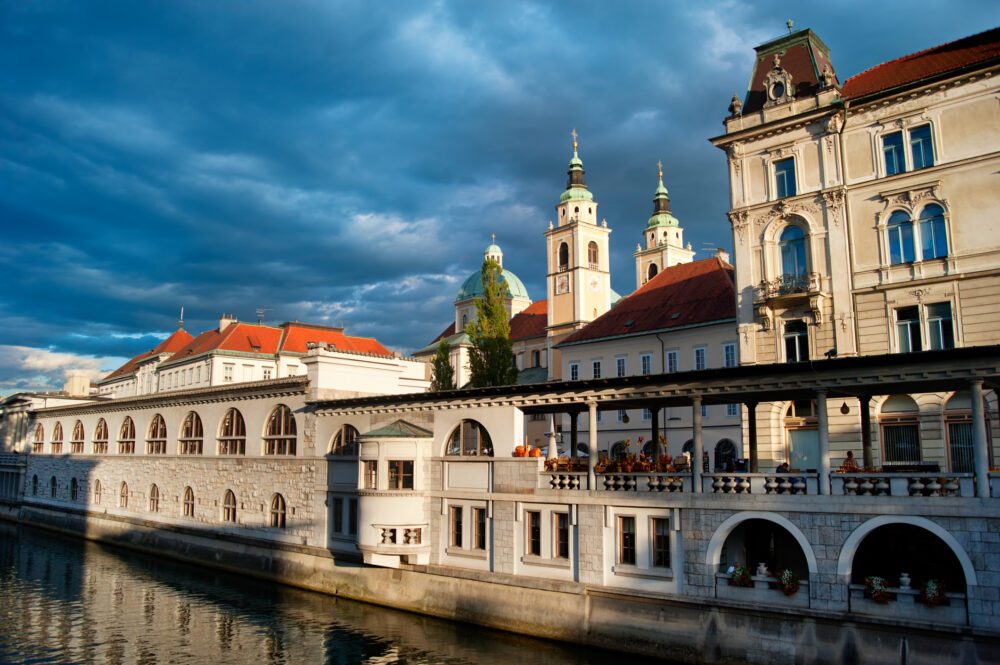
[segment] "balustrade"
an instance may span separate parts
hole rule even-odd
[[[896,473],[837,473],[831,475],[832,494],[836,495],[879,496],[970,497],[974,497],[974,475],[970,473],[930,474]]]
[[[794,494],[801,495],[818,493],[818,474],[814,473],[795,474],[753,473],[728,473],[724,474],[702,474],[702,487],[704,493],[739,494]]]

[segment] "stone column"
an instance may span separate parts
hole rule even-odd
[[[547,459],[554,459],[558,457],[558,447],[556,435],[556,428],[554,414],[550,413],[549,418],[548,447]]]
[[[571,422],[570,443],[570,454],[573,461],[576,461],[578,454],[578,413],[574,411],[570,413]]]
[[[653,444],[653,457],[655,463],[663,453],[659,441],[659,416],[660,410],[658,406],[657,406],[650,409],[652,414],[651,421],[651,433]]]
[[[703,449],[702,426],[702,411],[701,413],[702,400],[701,396],[695,396],[692,400],[693,443],[692,460],[691,464],[692,470],[692,492],[701,493],[701,470]]]
[[[976,482],[976,496],[980,498],[989,498],[990,494],[988,466],[989,460],[989,454],[983,403],[983,380],[974,378],[970,383],[972,406],[974,467]]]
[[[758,451],[756,410],[757,402],[746,402],[747,412],[748,436],[748,451],[750,472],[755,473],[759,473],[758,464]]]
[[[598,455],[597,434],[597,403],[593,401],[588,403],[589,419],[589,441],[588,470],[588,488],[592,490],[596,488],[596,474],[595,467]]]
[[[817,424],[819,448],[819,494],[825,495],[830,493],[830,464],[829,435],[827,405],[827,392],[819,389],[816,393]]]
[[[870,404],[871,396],[862,394],[859,398],[861,417],[862,464],[864,468],[870,468],[874,466],[872,450]]]

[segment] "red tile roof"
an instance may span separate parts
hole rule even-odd
[[[669,329],[736,318],[736,296],[732,266],[716,257],[706,259],[677,265],[662,271],[603,315],[564,340],[561,344],[567,344]]]
[[[977,65],[1000,59],[1000,27],[880,64],[847,80],[841,92],[843,99],[855,99]]]
[[[455,329],[455,324],[453,321],[446,329],[434,339],[430,344],[436,344],[443,339],[450,337],[456,334]]]
[[[510,322],[510,340],[518,340],[527,339],[546,335],[547,319],[547,300],[541,300],[535,302],[514,316]]]
[[[336,350],[389,356],[393,354],[374,338],[358,337],[345,335],[342,329],[299,323],[284,324],[285,334],[280,347],[283,352],[306,353],[308,341],[333,345]]]
[[[172,354],[183,348],[193,340],[192,336],[186,331],[180,328],[151,350],[135,357],[131,359],[120,367],[103,378],[102,381],[112,380],[132,374],[136,368],[142,361],[164,353]]]

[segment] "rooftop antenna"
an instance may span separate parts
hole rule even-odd
[[[184,320],[184,308],[182,305],[180,308],[180,316],[178,326],[179,328],[183,328]]]
[[[265,313],[271,309],[263,306],[258,306],[256,309],[256,314],[258,318],[258,325],[262,325],[264,322]]]
[[[786,25],[790,34],[792,34],[793,29],[794,25],[793,21],[790,17],[786,22]]]

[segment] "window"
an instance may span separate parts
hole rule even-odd
[[[183,517],[194,518],[195,514],[195,505],[194,494],[192,489],[189,485],[185,490],[183,497]]]
[[[592,361],[592,379],[598,379],[602,378],[602,368],[600,360]]]
[[[493,456],[493,447],[489,434],[483,426],[474,420],[463,420],[461,424],[453,431],[448,441],[446,455],[479,456]]]
[[[85,436],[83,423],[79,420],[77,420],[74,426],[71,442],[71,453],[76,454],[82,454],[84,451],[84,440]]]
[[[599,251],[597,243],[591,240],[588,245],[588,258],[589,268],[592,270],[599,270]]]
[[[223,382],[233,382],[233,372],[234,366],[231,364],[225,364],[223,367]]]
[[[192,411],[188,413],[182,426],[181,435],[179,439],[179,453],[183,455],[201,455],[203,451],[203,427],[202,422],[198,414]]]
[[[736,344],[730,343],[723,344],[724,360],[724,367],[734,367],[737,365]]]
[[[579,380],[579,363],[572,363],[569,365],[570,375],[570,380],[574,381]]]
[[[648,408],[642,408],[642,420],[647,421],[652,421],[652,411]]]
[[[358,531],[358,500],[353,498],[348,500],[348,531],[349,535],[357,535]]]
[[[805,232],[801,227],[794,225],[789,225],[781,233],[778,244],[781,261],[782,280],[787,283],[786,288],[793,289],[795,293],[801,289],[795,288],[799,286],[798,282],[808,274]]]
[[[157,485],[153,484],[150,489],[149,498],[149,512],[159,512],[160,500],[160,493]]]
[[[597,422],[602,424],[603,420],[603,412],[598,410],[597,415]]]
[[[463,508],[459,506],[450,506],[450,546],[460,548],[463,542]]]
[[[102,500],[102,486],[100,480],[95,479],[93,493],[94,491],[94,504],[100,505]]]
[[[78,501],[79,485],[78,480],[72,477],[70,485],[70,495],[71,501]]]
[[[892,395],[882,405],[880,411],[880,423],[882,438],[884,460],[886,464],[899,463],[915,463],[921,460],[919,425],[918,421],[919,413],[916,403],[908,395]]]
[[[774,169],[776,192],[776,198],[784,198],[796,195],[796,185],[794,161],[794,157],[791,157],[774,162]]]
[[[262,374],[263,380],[268,380],[272,379],[272,371],[273,371],[271,367],[263,367]]]
[[[948,256],[948,251],[943,208],[936,204],[929,204],[923,208],[919,216],[919,230],[921,242],[921,260],[926,260]]]
[[[894,211],[890,217],[887,225],[888,241],[890,264],[895,265],[905,263],[911,263],[915,260],[913,237],[913,225],[908,214],[902,211]]]
[[[281,494],[275,494],[271,501],[270,510],[270,525],[272,528],[283,529],[286,527],[286,504],[285,500]]]
[[[532,366],[536,368],[541,367],[540,358],[541,358],[539,350],[535,350],[531,352]]]
[[[726,417],[736,417],[740,416],[740,405],[735,403],[731,403],[726,405]]]
[[[284,405],[279,405],[272,412],[268,420],[264,441],[265,445],[264,455],[296,455],[296,423],[290,408]]]
[[[667,568],[671,567],[670,556],[670,532],[668,519],[662,518],[652,518],[652,566],[655,567]]]
[[[166,454],[166,447],[167,429],[165,421],[160,414],[155,414],[149,428],[147,443],[146,453],[161,455]]]
[[[909,306],[896,309],[896,320],[899,352],[904,353],[914,352],[922,350],[921,336],[919,314],[919,306]]]
[[[41,454],[44,450],[44,426],[40,423],[35,427],[34,436],[32,447],[32,452],[36,454]]]
[[[51,449],[52,454],[61,454],[63,442],[63,431],[61,423],[57,422],[54,427],[52,436]]]
[[[569,249],[567,243],[564,242],[560,244],[558,251],[558,270],[563,271],[568,270],[569,264]]]
[[[952,322],[951,304],[947,302],[927,305],[928,339],[928,347],[932,350],[949,349],[954,348],[954,334]]]
[[[246,433],[245,421],[240,411],[231,407],[224,416],[218,441],[218,454],[223,455],[245,455]]]
[[[342,456],[358,456],[358,440],[359,433],[357,429],[349,424],[345,424],[339,428],[333,440],[332,449],[332,454]]]
[[[678,351],[667,351],[665,358],[666,373],[674,373],[678,371]]]
[[[229,523],[235,524],[237,520],[237,507],[235,495],[231,490],[226,490],[223,503],[223,521]]]
[[[50,477],[50,498],[57,498],[57,480],[55,476]]]
[[[701,412],[701,417],[704,418],[708,418],[709,414],[709,408],[708,406],[703,404],[700,408]]]
[[[410,490],[414,489],[414,462],[411,460],[388,460],[388,489],[395,490]]]
[[[636,563],[635,518],[632,516],[618,516],[618,564],[635,565]]]
[[[931,137],[930,124],[913,128],[909,130],[912,164],[914,170],[930,167],[934,165],[934,152]]]
[[[377,489],[378,461],[376,460],[364,460],[364,489]]]
[[[627,422],[627,411],[619,409],[617,412],[617,422],[622,423]]]
[[[809,360],[808,343],[808,333],[806,324],[804,320],[795,320],[786,322],[784,335],[785,355],[785,359],[787,363],[798,362],[803,362]]]
[[[335,497],[332,502],[333,533],[343,533],[344,529],[344,521],[343,517],[344,505],[344,499],[341,497]]]
[[[652,373],[652,354],[643,354],[640,356],[641,374],[644,375],[648,375]]]
[[[627,357],[617,357],[616,360],[616,377],[622,377],[626,376],[627,372]]]
[[[646,281],[653,279],[658,273],[658,269],[656,263],[651,263],[648,267],[647,272],[647,276]],[[654,242],[654,237],[651,233],[650,239],[651,243]]]
[[[106,422],[102,417],[98,422],[95,431],[93,443],[93,450],[94,454],[107,454],[108,450],[108,427]]]
[[[702,370],[706,369],[706,350],[704,347],[694,348],[694,370]]]
[[[554,527],[555,534],[554,549],[554,558],[569,559],[569,517],[567,513],[556,513],[554,516],[555,520]]]
[[[123,482],[120,487],[119,500],[119,508],[127,508],[129,499],[129,491],[127,483]]]
[[[886,175],[891,176],[905,171],[905,159],[903,143],[903,136],[901,131],[898,131],[883,135],[882,139],[886,170]]]
[[[478,550],[485,550],[487,541],[487,513],[485,508],[472,508],[475,530],[472,548]]]
[[[735,443],[729,439],[722,439],[716,445],[714,451],[714,469],[718,472],[734,471],[735,462],[737,455]]]
[[[37,475],[33,475],[32,482],[32,494],[37,497],[39,490],[39,481]]]
[[[526,511],[526,554],[534,556],[541,556],[541,513],[538,511]]]

